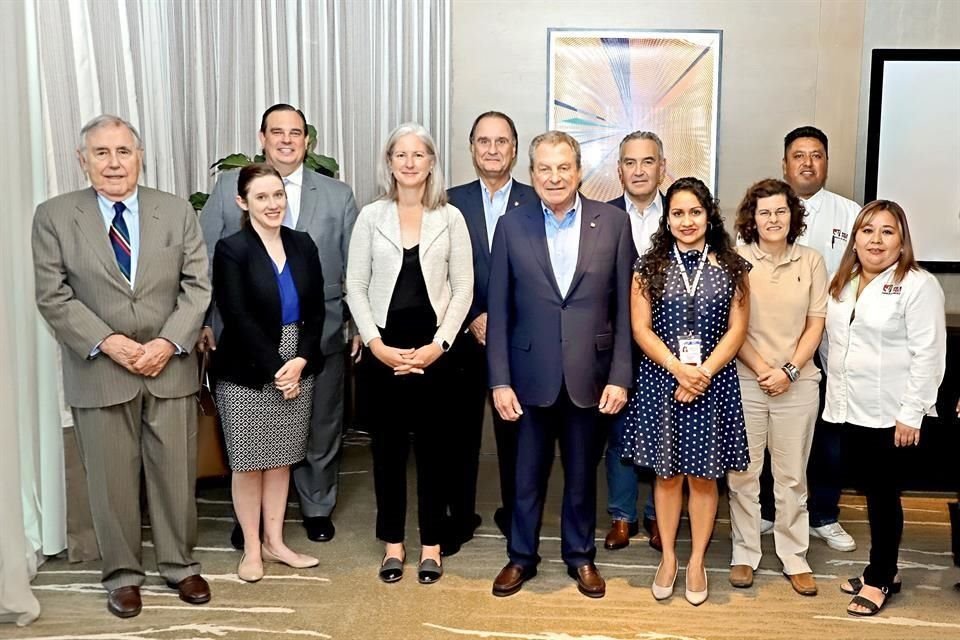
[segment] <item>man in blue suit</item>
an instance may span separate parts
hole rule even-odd
[[[652,244],[652,236],[658,229],[666,206],[659,188],[665,175],[666,165],[662,141],[655,133],[647,131],[634,131],[623,138],[619,146],[618,176],[624,189],[624,194],[608,203],[626,211],[630,220],[634,245],[639,256],[645,254]],[[605,538],[604,547],[609,550],[624,548],[639,530],[637,505],[638,493],[637,469],[633,464],[622,462],[620,444],[624,422],[622,414],[613,420],[605,461],[608,490],[607,510],[611,517],[611,527]],[[656,550],[662,550],[651,491],[644,509],[643,524],[649,535],[649,543]],[[639,348],[634,348],[635,357],[640,358]]]
[[[471,539],[481,520],[476,511],[478,464],[485,407],[488,397],[486,354],[487,296],[492,241],[498,221],[506,212],[538,199],[532,188],[513,179],[511,173],[517,158],[517,132],[513,121],[507,114],[490,110],[477,117],[470,131],[469,141],[473,164],[479,179],[448,190],[448,201],[462,212],[472,242],[475,286],[472,306],[465,321],[463,334],[453,345],[448,356],[453,362],[460,379],[455,386],[452,406],[460,409],[448,448],[449,480],[447,499],[448,519],[442,544],[442,555],[449,556],[459,551],[461,545]],[[508,538],[512,516],[516,451],[516,427],[502,420],[494,410],[493,418],[500,477],[501,507],[496,510],[493,518],[503,534]]]
[[[501,219],[494,236],[488,292],[487,358],[494,405],[503,420],[518,421],[518,456],[516,466],[516,494],[508,551],[510,560],[494,581],[493,595],[507,596],[517,592],[537,572],[540,525],[555,443],[558,439],[565,478],[560,536],[562,557],[583,595],[598,598],[605,594],[605,584],[595,565],[596,473],[605,433],[600,414],[613,415],[623,408],[632,379],[629,303],[633,249],[629,219],[623,210],[584,198],[578,192],[582,174],[579,143],[567,133],[551,131],[535,137],[530,146],[531,174],[539,200],[517,208]]]

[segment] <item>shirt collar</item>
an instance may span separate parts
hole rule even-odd
[[[297,169],[287,176],[288,177],[283,178],[284,184],[291,184],[298,187],[301,187],[303,183],[304,167],[302,163]]]
[[[513,183],[513,179],[511,176],[502,188],[497,190],[492,196],[496,196],[509,193]],[[493,199],[485,182],[481,179],[479,180],[483,195],[489,200]]]
[[[644,218],[651,215],[658,220],[662,215],[660,194],[658,192],[650,204],[641,212],[637,206],[629,196],[625,192],[623,197],[626,203],[628,214],[635,215]]]
[[[788,243],[787,249],[779,264],[785,264],[794,261],[799,260],[800,258],[796,243]],[[761,249],[758,242],[753,242],[748,245],[753,256],[758,260],[768,260],[771,256]]]
[[[562,226],[570,224],[575,220],[582,207],[581,199],[578,191],[577,193],[573,207],[566,213],[561,221],[557,222],[553,212],[541,199],[541,204],[545,219],[553,221],[557,226]]]
[[[807,212],[816,213],[821,209],[825,196],[826,189],[822,188],[808,199],[802,201]]]
[[[132,194],[122,201],[128,211],[134,214],[137,214],[139,210],[138,201],[138,188],[136,188]],[[111,200],[97,191],[97,197],[100,207],[112,212],[114,206],[117,201]]]

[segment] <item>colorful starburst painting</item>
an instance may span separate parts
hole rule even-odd
[[[604,201],[620,196],[622,190],[617,174],[618,149],[620,140],[633,130],[655,131],[662,139],[667,160],[667,174],[661,187],[664,191],[677,178],[687,176],[699,177],[715,192],[717,173],[717,147],[722,31],[548,29],[548,128],[562,130],[574,136],[581,145],[583,168],[582,193],[590,198]]]

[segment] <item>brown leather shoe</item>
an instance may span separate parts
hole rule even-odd
[[[568,567],[568,575],[577,581],[578,589],[583,595],[592,598],[602,598],[605,594],[605,582],[593,562],[577,567]]]
[[[534,577],[537,573],[537,568],[525,568],[518,564],[512,563],[508,563],[499,573],[493,584],[492,592],[494,596],[503,597],[509,596],[518,592],[521,588],[524,582]]]
[[[659,552],[662,552],[662,544],[658,525],[656,520],[649,520],[650,523],[648,531],[649,535],[649,545]]]
[[[786,576],[790,581],[793,588],[798,594],[806,596],[815,596],[818,592],[816,582],[811,572],[795,574]]]
[[[210,601],[211,595],[209,585],[205,579],[198,574],[194,574],[185,578],[176,584],[168,582],[168,587],[175,589],[179,592],[179,598],[186,603],[195,605],[204,604]]]
[[[107,608],[109,612],[118,617],[123,618],[128,618],[136,616],[140,614],[142,609],[142,604],[140,592],[140,586],[124,586],[112,590],[108,592]]]
[[[627,547],[629,545],[631,537],[637,535],[639,527],[637,522],[628,522],[624,520],[613,520],[610,529],[605,538],[604,547],[609,550],[615,550]]]
[[[739,564],[730,566],[729,581],[731,585],[737,588],[748,588],[752,586],[754,579],[754,570],[748,565]]]

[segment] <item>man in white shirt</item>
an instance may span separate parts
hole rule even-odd
[[[829,277],[833,277],[846,249],[856,218],[861,208],[857,203],[825,189],[828,172],[828,138],[822,131],[812,126],[802,126],[788,133],[784,139],[783,178],[803,201],[806,212],[806,230],[797,242],[814,249],[823,254]],[[840,551],[852,551],[856,549],[855,541],[838,522],[840,487],[837,480],[842,462],[840,433],[818,419],[813,446],[808,464],[809,488],[808,506],[811,535],[825,540],[830,548]],[[760,530],[772,530],[772,523],[766,514],[774,514],[772,492],[765,489],[762,501],[764,520]],[[827,345],[825,336],[819,350],[818,365],[823,373],[821,384],[821,407],[825,386]]]
[[[652,235],[658,230],[665,206],[659,187],[665,175],[666,165],[662,141],[655,133],[647,131],[634,131],[623,138],[619,148],[618,175],[624,190],[623,195],[607,203],[626,211],[630,220],[632,235],[637,254],[642,256],[650,248]],[[605,459],[608,488],[608,501],[607,510],[611,517],[611,527],[604,541],[605,549],[612,550],[628,547],[630,538],[639,531],[637,506],[638,490],[636,467],[621,462],[620,447],[624,413],[613,418]],[[651,491],[644,509],[643,524],[649,535],[650,545],[657,550],[661,549],[652,495]]]

